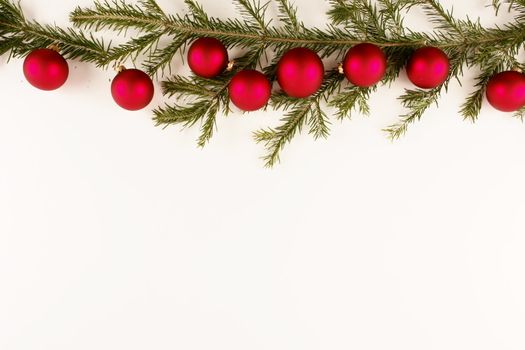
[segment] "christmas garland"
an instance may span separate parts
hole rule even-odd
[[[91,62],[102,68],[115,67],[118,71],[111,85],[112,96],[118,105],[129,110],[138,110],[150,105],[154,92],[153,77],[161,77],[163,93],[174,101],[154,110],[154,121],[160,126],[179,124],[187,127],[199,124],[201,129],[198,145],[203,147],[214,134],[217,115],[230,113],[233,107],[246,112],[270,107],[286,111],[278,126],[256,131],[253,138],[266,146],[265,165],[272,166],[278,162],[281,150],[299,132],[305,129],[316,138],[328,137],[330,120],[325,110],[332,110],[335,118],[342,120],[351,116],[355,110],[366,115],[369,111],[367,100],[378,86],[393,83],[404,68],[414,86],[398,98],[407,111],[397,123],[384,129],[392,139],[398,138],[435,103],[453,78],[460,79],[465,67],[479,69],[474,90],[467,98],[459,111],[465,119],[476,121],[484,98],[496,109],[514,113],[521,119],[525,113],[525,76],[517,56],[525,41],[525,0],[490,0],[496,16],[503,6],[515,16],[505,25],[487,28],[470,19],[457,19],[436,0],[330,0],[329,23],[325,28],[308,28],[298,19],[295,7],[286,0],[262,3],[257,0],[235,0],[243,19],[211,18],[195,0],[184,0],[189,12],[181,15],[165,13],[154,0],[140,0],[134,4],[120,0],[96,2],[92,8],[77,8],[70,15],[75,28],[64,29],[26,19],[20,4],[7,0],[0,0],[0,53],[24,58],[24,74],[29,83],[40,89],[53,90],[63,86],[69,75],[67,59]],[[436,27],[432,32],[414,32],[404,25],[403,17],[414,8],[422,9]],[[109,46],[96,32],[107,28],[125,36],[130,29],[138,33],[122,45]],[[171,73],[171,65],[180,52],[185,53],[193,75],[183,76]],[[273,23],[266,13],[270,6],[277,6],[280,15],[278,23]],[[244,53],[232,60],[228,53],[234,47]],[[140,63],[140,69],[125,69],[123,63]]]

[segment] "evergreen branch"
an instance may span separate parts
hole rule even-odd
[[[252,3],[247,0],[241,0],[240,5],[245,15],[245,21],[209,18],[198,4],[191,0],[185,0],[192,12],[191,17],[170,16],[157,12],[148,12],[142,7],[115,1],[111,3],[105,2],[97,2],[94,9],[76,9],[71,16],[72,22],[81,27],[96,29],[107,28],[119,30],[134,28],[148,32],[155,31],[167,33],[172,36],[192,39],[203,36],[214,37],[222,41],[228,46],[238,46],[246,48],[263,43],[269,47],[283,49],[299,46],[305,46],[322,53],[327,56],[361,42],[365,38],[370,42],[384,48],[412,48],[427,44],[442,47],[475,47],[482,43],[502,46],[508,43],[504,40],[522,38],[524,31],[523,25],[510,25],[504,28],[482,30],[473,23],[469,25],[470,31],[466,39],[441,34],[432,36],[412,32],[402,37],[398,37],[402,23],[399,12],[399,7],[406,6],[408,1],[419,3],[418,0],[404,0],[397,9],[389,0],[382,0],[383,7],[379,9],[366,0],[357,0],[347,3],[347,0],[331,0],[335,5],[331,11],[334,23],[340,22],[336,14],[344,8],[347,14],[344,20],[351,20],[353,24],[347,31],[330,25],[324,30],[315,28],[296,30],[298,24],[292,8],[280,0],[280,8],[287,13],[288,20],[296,27],[292,30],[289,26],[282,28],[269,27],[264,20],[264,12],[269,4]],[[516,35],[521,32],[521,37]]]
[[[316,140],[322,138],[326,138],[330,135],[330,130],[329,125],[331,124],[325,112],[323,111],[320,103],[316,102],[313,107],[311,111],[311,115],[308,120],[309,132]]]
[[[201,131],[200,135],[198,139],[198,146],[202,148],[207,144],[212,137],[215,129],[216,123],[216,118],[220,108],[220,103],[218,99],[217,99],[212,102],[204,116],[204,121],[201,127]]]
[[[454,32],[455,35],[459,35],[463,37],[464,34],[461,22],[456,21],[456,20],[453,16],[453,12],[444,9],[442,5],[436,0],[411,0],[412,2],[411,6],[416,5],[420,5],[427,13],[433,23],[437,24],[437,29],[442,30],[446,32]]]
[[[122,31],[132,28],[145,32],[156,31],[163,31],[169,25],[170,21],[162,11],[155,10],[155,6],[146,3],[153,1],[143,1],[136,5],[130,4],[123,0],[101,1],[97,0],[94,4],[94,8],[90,9],[85,9],[78,7],[71,13],[70,20],[76,25],[83,28],[95,30],[110,29]]]
[[[205,79],[195,76],[190,78],[176,77],[170,79],[163,83],[163,88],[164,92],[167,96],[171,96],[195,100],[184,106],[178,105],[161,107],[154,111],[156,124],[166,126],[174,124],[181,124],[186,127],[195,125],[197,122],[202,121],[201,129],[201,133],[198,140],[198,147],[204,147],[212,137],[214,132],[216,117],[221,108],[224,114],[230,113],[229,104],[228,87],[234,75],[239,71],[255,67],[258,63],[265,50],[265,46],[261,46],[252,50],[242,57],[236,60],[236,64],[233,71],[227,73],[215,79]]]
[[[364,40],[384,40],[387,36],[385,24],[381,20],[377,7],[368,0],[331,0],[332,8],[328,14],[334,24],[344,24],[348,30]]]
[[[308,98],[302,99],[295,99],[282,94],[277,94],[272,101],[272,105],[276,108],[282,108],[289,110],[281,120],[281,124],[275,128],[262,129],[254,132],[254,138],[257,143],[262,143],[267,150],[267,154],[263,158],[266,167],[272,167],[280,161],[280,154],[286,145],[293,139],[296,134],[300,133],[305,125],[309,125],[310,129],[309,133],[316,138],[327,137],[329,133],[329,123],[325,113],[321,111],[320,103],[327,100],[340,86],[343,79],[341,75],[336,71],[332,71],[327,74],[323,83],[319,91],[315,94]]]
[[[257,143],[264,143],[266,148],[268,149],[268,154],[263,157],[266,167],[273,167],[276,163],[280,161],[280,153],[286,144],[292,140],[296,133],[301,132],[308,114],[311,112],[312,105],[306,102],[287,113],[281,121],[281,125],[274,129],[270,128],[257,131],[254,134],[254,138]]]
[[[485,96],[486,88],[487,83],[497,70],[489,70],[481,73],[476,79],[476,85],[475,83],[476,90],[469,95],[461,107],[460,113],[462,114],[464,118],[475,122],[480,114],[483,101]]]
[[[458,78],[463,74],[462,67],[468,56],[466,56],[467,51],[458,49],[454,50],[449,49],[448,56],[450,60],[450,70],[449,75],[442,85],[436,88],[429,90],[416,89],[414,90],[407,90],[399,99],[404,107],[408,109],[408,112],[402,115],[400,121],[384,129],[388,134],[391,140],[397,140],[406,133],[410,124],[420,120],[425,112],[429,108],[434,104],[438,105],[438,100],[443,90],[447,91],[452,78]]]
[[[397,123],[390,126],[384,130],[388,133],[391,140],[398,139],[406,133],[410,124],[421,119],[424,113],[432,104],[436,104],[441,91],[441,87],[427,91],[419,89],[413,90],[408,90],[399,98],[403,106],[409,109],[409,112],[401,116],[401,120]]]
[[[328,13],[328,15],[331,20],[335,25],[344,24],[351,21],[354,15],[353,12],[353,8],[348,6],[348,5],[345,1],[337,0],[332,0],[331,3],[331,8]]]
[[[268,6],[269,2],[262,4],[261,5],[260,0],[234,0],[237,4],[241,14],[245,19],[245,24],[249,25],[254,28],[258,28],[262,33],[267,33],[267,29],[268,25],[265,20],[265,13]]]
[[[193,0],[184,0],[184,1],[190,12],[193,19],[199,22],[204,23],[208,22],[209,20],[208,16],[201,5]]]
[[[289,47],[304,46],[320,50],[333,49],[344,49],[363,41],[347,31],[330,26],[325,30],[313,29],[296,31],[289,28],[280,28],[270,27],[264,20],[263,14],[269,3],[254,5],[247,0],[241,0],[240,4],[246,19],[249,15],[252,19],[238,20],[222,20],[215,18],[208,18],[197,4],[190,0],[185,0],[192,12],[192,17],[168,16],[157,13],[147,13],[144,8],[116,0],[113,2],[96,2],[94,8],[90,9],[77,8],[71,15],[71,21],[76,25],[83,28],[98,30],[103,29],[111,29],[122,31],[129,28],[133,28],[146,32],[157,31],[164,32],[174,35],[187,35],[195,38],[203,36],[215,37],[225,42],[226,46],[236,46],[249,47],[263,43],[268,46],[276,47],[285,45]],[[417,46],[425,43],[421,38],[407,39],[397,41],[384,39],[370,42],[382,47],[401,46]],[[295,14],[291,7],[287,7],[286,12],[291,15],[290,19],[293,24]],[[257,29],[253,24],[257,21]]]
[[[279,8],[280,14],[280,19],[287,27],[296,32],[300,31],[302,26],[298,19],[297,14],[297,10],[294,6],[290,4],[289,0],[276,0]]]
[[[59,46],[61,52],[66,58],[75,59],[77,58],[87,62],[98,62],[101,57],[106,57],[108,49],[102,40],[98,39],[91,35],[87,36],[72,29],[63,29],[55,26],[43,25],[26,19],[19,4],[6,0],[0,0],[0,51],[4,53],[8,52],[15,57],[20,57],[37,48],[47,47],[54,44]]]
[[[172,39],[171,43],[166,46],[162,48],[156,47],[152,52],[144,64],[145,70],[149,75],[154,75],[160,71],[163,72],[166,67],[170,68],[171,73],[171,63],[176,54],[184,48],[190,37],[186,36],[180,36]]]
[[[401,72],[405,67],[409,59],[413,53],[414,49],[410,47],[389,47],[384,49],[385,55],[388,57],[389,61],[383,82],[386,84],[390,84],[396,80]]]
[[[513,114],[513,117],[520,120],[522,122],[524,122],[525,120],[525,107],[523,107]]]
[[[132,39],[126,43],[118,46],[110,47],[106,56],[102,56],[97,62],[102,66],[107,66],[114,62],[118,64],[130,59],[134,61],[139,58],[142,54],[145,54],[153,48],[158,46],[160,40],[163,34],[162,32],[153,31]]]
[[[481,71],[476,79],[475,89],[467,98],[461,107],[460,112],[465,119],[475,122],[480,114],[486,91],[486,86],[492,76],[501,71],[518,68],[520,67],[513,54],[514,49],[510,49],[511,52],[491,52],[490,56],[480,55],[481,57],[474,59],[480,67]]]
[[[450,77],[442,86],[432,90],[408,90],[399,99],[408,110],[397,123],[387,128],[391,138],[396,139],[406,132],[410,124],[422,118],[424,113],[448,87],[450,80],[461,78],[464,67],[480,69],[474,90],[461,107],[461,115],[475,122],[480,112],[487,82],[498,71],[523,67],[516,58],[525,45],[525,0],[492,0],[491,5],[497,13],[503,5],[514,17],[505,24],[486,28],[477,20],[455,18],[452,9],[446,9],[436,0],[329,0],[331,8],[328,14],[332,22],[323,28],[307,28],[299,21],[297,10],[289,0],[274,0],[278,8],[281,25],[273,25],[267,14],[270,0],[234,0],[241,13],[241,18],[220,19],[209,16],[196,0],[183,0],[190,13],[182,15],[165,13],[155,0],[138,0],[133,4],[126,0],[96,0],[91,8],[76,8],[71,15],[71,20],[79,29],[62,28],[42,24],[26,19],[19,4],[10,0],[0,0],[0,54],[23,56],[34,49],[58,44],[63,55],[67,58],[90,62],[103,67],[128,60],[141,61],[146,73],[164,75],[166,70],[171,71],[171,64],[178,53],[184,53],[188,43],[200,37],[213,37],[222,41],[226,47],[240,49],[247,54],[236,60],[235,69],[212,80],[195,77],[175,76],[162,82],[165,95],[178,99],[176,103],[157,108],[154,119],[158,125],[167,126],[175,123],[187,127],[199,124],[202,129],[197,143],[203,147],[213,136],[217,115],[230,113],[228,86],[234,74],[243,69],[256,67],[270,49],[276,56],[263,70],[270,80],[274,80],[278,60],[288,49],[303,46],[318,52],[322,58],[344,55],[348,48],[364,41],[377,45],[385,51],[389,61],[387,72],[382,82],[390,84],[397,79],[414,49],[428,44],[445,50],[451,61]],[[267,153],[264,158],[267,166],[272,166],[279,161],[281,150],[305,127],[314,138],[323,138],[329,135],[330,119],[323,107],[333,108],[338,119],[348,118],[357,111],[364,115],[369,113],[368,98],[376,88],[340,87],[344,77],[334,70],[329,72],[319,92],[307,99],[294,99],[278,92],[272,96],[272,107],[285,109],[285,114],[278,127],[259,130],[254,135],[256,140],[266,145]],[[405,12],[416,6],[422,8],[434,26],[434,30],[425,33],[412,31],[402,23]],[[113,30],[126,37],[129,29],[140,34],[121,45],[111,47],[89,33],[85,35],[82,30],[91,31],[103,29]],[[520,110],[515,117],[523,118],[525,110]]]
[[[145,12],[150,13],[154,13],[161,17],[166,17],[166,15],[162,9],[157,3],[156,0],[139,0],[139,5],[140,3],[141,7],[145,9]]]
[[[405,29],[403,24],[403,20],[401,12],[407,5],[399,2],[394,3],[395,0],[377,0],[381,6],[380,13],[382,22],[383,21],[389,37],[400,37],[405,35]]]
[[[206,99],[214,96],[215,94],[214,89],[217,87],[212,84],[217,81],[195,77],[189,78],[181,76],[175,76],[162,83],[163,91],[166,96],[171,97],[176,96],[180,99],[188,97],[198,97]]]
[[[499,12],[501,5],[501,4],[500,0],[492,0],[492,4],[491,4],[493,8],[495,11],[495,15],[497,16]]]
[[[330,101],[329,106],[337,109],[336,115],[337,119],[342,120],[346,118],[350,119],[353,111],[357,111],[364,115],[368,116],[370,112],[370,108],[367,101],[368,101],[370,94],[373,90],[373,88],[362,88],[354,86],[349,86],[342,92],[337,95]]]

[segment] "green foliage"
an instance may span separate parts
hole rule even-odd
[[[281,124],[274,128],[263,129],[255,132],[254,135],[256,142],[265,144],[268,153],[263,157],[266,167],[273,167],[280,159],[280,153],[287,143],[289,143],[298,132],[301,132],[306,124],[309,128],[309,133],[316,138],[326,138],[329,134],[329,120],[321,105],[322,102],[326,102],[329,98],[339,87],[344,78],[336,71],[332,71],[326,77],[319,91],[310,97],[302,99],[291,98],[283,93],[275,94],[272,100],[273,107],[277,109],[281,108],[288,112],[281,120]]]
[[[235,73],[241,70],[253,68],[256,66],[264,52],[264,45],[253,49],[240,58],[236,60],[236,64],[234,69],[215,79],[206,79],[195,76],[189,78],[178,76],[173,77],[163,82],[163,89],[166,95],[170,97],[175,97],[179,100],[178,104],[164,106],[157,109],[154,113],[155,115],[154,119],[158,126],[167,126],[173,124],[180,124],[187,128],[201,122],[201,134],[198,140],[198,145],[203,148],[213,135],[215,128],[217,113],[222,110],[224,115],[229,114],[230,110],[228,91],[229,84]]]
[[[342,120],[346,118],[350,118],[353,112],[357,111],[364,115],[369,115],[370,111],[370,108],[367,101],[371,93],[375,89],[371,88],[363,88],[354,86],[350,86],[331,99],[329,106],[336,108],[336,115],[339,120]]]
[[[437,103],[437,100],[441,91],[441,88],[436,88],[428,91],[419,89],[413,90],[407,90],[406,93],[399,98],[402,104],[408,111],[406,114],[402,115],[399,122],[388,127],[385,130],[389,135],[392,140],[397,139],[406,133],[409,125],[414,122],[420,120],[424,113],[432,104]]]
[[[51,45],[58,45],[63,55],[68,58],[73,59],[78,59],[88,62],[99,62],[100,58],[107,56],[108,48],[101,39],[97,39],[93,36],[84,34],[78,31],[71,29],[62,29],[55,26],[47,25],[42,25],[36,22],[26,19],[19,4],[8,0],[0,0],[0,54],[8,53],[15,57],[21,57],[38,48],[47,47]]]
[[[306,129],[315,139],[329,136],[332,117],[344,121],[355,113],[365,115],[369,113],[368,99],[373,92],[396,81],[413,51],[421,46],[430,45],[442,48],[450,56],[452,69],[448,80],[441,87],[431,90],[408,90],[399,98],[406,111],[397,122],[385,129],[392,140],[401,137],[412,123],[421,119],[428,108],[437,103],[452,81],[461,79],[464,67],[479,71],[473,90],[459,110],[464,119],[475,121],[481,110],[487,82],[493,74],[503,70],[524,67],[515,59],[525,43],[525,0],[490,0],[495,13],[506,9],[514,15],[514,19],[502,26],[483,27],[477,19],[454,17],[452,9],[445,8],[436,0],[330,0],[329,24],[322,28],[307,28],[299,19],[295,6],[288,0],[233,0],[241,16],[225,19],[210,17],[196,0],[183,0],[188,12],[181,14],[170,14],[163,11],[154,0],[96,0],[91,8],[76,8],[71,14],[71,20],[77,29],[62,29],[55,26],[43,25],[25,18],[19,5],[11,0],[0,0],[0,54],[22,57],[35,48],[58,44],[65,57],[94,63],[102,67],[117,66],[128,61],[141,66],[149,75],[162,77],[163,91],[170,101],[154,111],[154,120],[159,126],[180,125],[184,127],[200,126],[199,146],[205,146],[216,130],[216,119],[231,112],[228,91],[229,83],[236,72],[249,68],[261,69],[273,82],[278,58],[293,47],[307,47],[319,53],[328,62],[325,80],[318,93],[306,99],[293,99],[278,91],[272,96],[271,107],[283,111],[284,115],[277,126],[255,131],[254,138],[266,147],[265,164],[270,167],[278,162],[282,150],[299,133]],[[218,38],[229,48],[237,48],[242,52],[233,69],[212,80],[191,76],[172,75],[171,65],[177,55],[183,54],[190,43],[202,36]],[[373,43],[383,48],[388,57],[389,67],[381,85],[371,88],[359,88],[348,84],[337,70],[337,65],[349,47],[364,41]],[[403,21],[405,14],[415,8],[421,9],[435,28],[430,32],[418,32],[407,28]],[[128,39],[123,45],[107,45],[93,33],[101,30],[112,30]],[[269,9],[278,9],[278,22],[268,17]],[[525,109],[515,114],[523,120]]]

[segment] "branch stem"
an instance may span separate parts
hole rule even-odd
[[[190,25],[186,26],[167,20],[159,20],[148,18],[139,18],[131,16],[105,15],[73,15],[71,19],[75,22],[97,22],[126,21],[162,27],[168,30],[177,32],[181,34],[191,34],[201,36],[216,36],[229,37],[239,39],[247,39],[256,40],[268,44],[324,45],[332,47],[337,46],[353,46],[363,42],[365,40],[347,39],[329,39],[325,40],[305,38],[296,38],[284,36],[278,36],[266,34],[248,33],[242,33],[199,27]],[[484,39],[474,38],[462,38],[462,40],[444,43],[438,42],[430,42],[424,39],[409,41],[388,41],[368,40],[367,42],[374,44],[380,47],[413,47],[422,46],[430,44],[443,48],[457,47],[473,45],[486,44],[514,38],[516,33],[512,32],[508,36],[488,37]]]

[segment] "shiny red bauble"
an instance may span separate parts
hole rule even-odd
[[[154,94],[154,86],[150,77],[142,71],[137,69],[125,69],[120,72],[117,75],[114,79],[111,86],[111,91],[113,98],[118,105],[126,110],[135,111],[145,108],[152,101]]]
[[[369,87],[374,85],[383,79],[387,68],[387,60],[385,54],[378,46],[368,43],[362,43],[351,48],[348,52],[343,62],[343,70],[348,80],[354,85],[360,87]]]
[[[209,38],[201,38],[195,41],[189,48],[187,57],[190,68],[196,75],[206,78],[213,78],[221,74],[226,69],[228,62],[228,53],[223,43],[215,38]]]
[[[278,64],[276,73],[278,82],[281,87],[286,94],[292,97],[299,98],[307,97],[317,92],[322,84],[324,76],[324,66],[319,56],[312,50],[305,48],[296,48],[287,52],[280,60]]]
[[[407,71],[408,77],[412,83],[418,87],[425,89],[429,89],[437,87],[444,83],[448,77],[450,69],[450,64],[448,56],[440,49],[435,47],[422,47],[414,52],[407,65]]]
[[[525,106],[525,75],[515,71],[506,71],[497,74],[492,77],[487,84],[486,89],[486,94],[488,102],[496,109],[505,112],[513,112],[518,110]]]
[[[229,86],[229,92],[230,98],[234,105],[244,111],[254,111],[263,108],[269,101],[271,94],[271,84],[265,75],[255,70],[245,70],[237,73],[232,79]]]
[[[28,82],[33,86],[39,89],[48,91],[57,89],[63,85],[67,80],[69,73],[69,69],[67,61],[57,51],[45,48],[47,49],[38,49],[31,52],[25,59],[23,66],[23,72]]]

